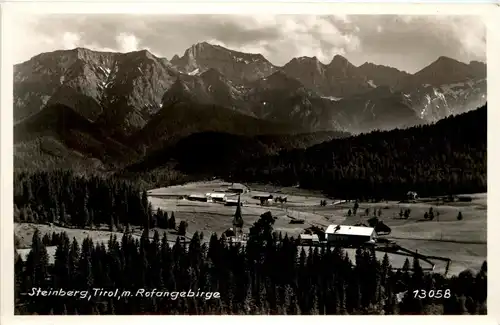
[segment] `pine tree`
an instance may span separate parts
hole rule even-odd
[[[30,286],[33,287],[45,288],[48,275],[48,267],[49,257],[45,246],[40,238],[40,233],[38,229],[36,229],[33,235],[31,249],[29,254],[28,254],[26,266],[27,268],[27,274],[30,279]]]
[[[70,287],[73,288],[76,283],[77,280],[78,282],[78,265],[80,257],[80,248],[76,238],[73,238],[73,240],[70,249],[68,264],[68,269],[70,280]]]
[[[188,226],[186,220],[185,222],[184,220],[179,223],[179,227],[177,233],[177,234],[181,236],[185,236],[186,235],[187,227]]]
[[[353,209],[353,215],[355,216],[357,213],[358,207],[359,209],[359,204],[357,200],[356,199]]]
[[[15,296],[16,306],[22,298],[21,293],[25,293],[28,288],[26,288],[25,284],[24,263],[21,257],[17,251],[16,249],[15,252],[15,262],[14,266],[15,284],[14,288],[15,292]]]
[[[174,214],[174,211],[173,213],[172,211],[171,216],[168,221],[168,228],[171,229],[176,229],[176,222]]]
[[[243,220],[242,216],[241,209],[240,197],[238,197],[237,207],[235,213],[233,220],[233,225],[235,228],[235,232],[236,230],[237,229],[241,229],[243,226]]]
[[[70,269],[70,244],[69,239],[65,233],[64,233],[60,241],[57,246],[54,259],[54,276],[53,280],[55,288],[61,288],[68,287],[71,279],[69,271]]]

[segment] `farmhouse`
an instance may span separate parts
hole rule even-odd
[[[300,243],[306,245],[317,244],[319,243],[319,239],[318,235],[314,234],[300,234],[299,237]]]
[[[376,233],[374,228],[370,227],[355,226],[345,225],[331,225],[325,230],[326,238],[327,242],[331,243],[335,243],[339,242],[349,244],[374,244],[376,240]]]
[[[239,201],[240,203],[240,205],[243,206],[243,202],[241,202],[237,199],[231,198],[227,198],[225,201],[225,205],[228,206],[237,206],[238,204]]]
[[[218,192],[214,192],[212,193],[207,193],[206,196],[208,202],[224,202],[225,200],[226,194],[224,193]]]
[[[416,200],[418,198],[418,194],[417,193],[413,191],[409,191],[408,193],[407,191],[407,199],[412,200]]]

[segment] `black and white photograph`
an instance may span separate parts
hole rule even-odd
[[[13,216],[14,245],[14,314],[21,315],[487,315],[487,27],[482,15],[414,14],[278,14],[262,12],[258,14],[171,14],[49,13],[27,14],[15,20],[11,52],[13,63]]]

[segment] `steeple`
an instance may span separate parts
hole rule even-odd
[[[241,207],[240,196],[238,196],[238,201],[236,211],[233,220],[233,224],[236,233],[241,232],[244,223],[242,218]]]

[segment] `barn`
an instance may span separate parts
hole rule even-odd
[[[345,225],[330,225],[326,230],[325,235],[328,243],[344,243],[348,245],[367,244],[374,244],[376,240],[376,233],[374,228],[370,227],[357,226]]]
[[[273,199],[273,195],[269,194],[262,194],[258,195],[253,195],[252,198],[258,200],[260,200],[265,199],[263,200]]]
[[[197,194],[191,194],[193,195],[189,195],[187,199],[191,201],[196,201],[207,202],[207,197],[203,195]]]
[[[242,194],[245,193],[245,187],[239,184],[232,184],[227,190],[227,192],[234,193]]]

